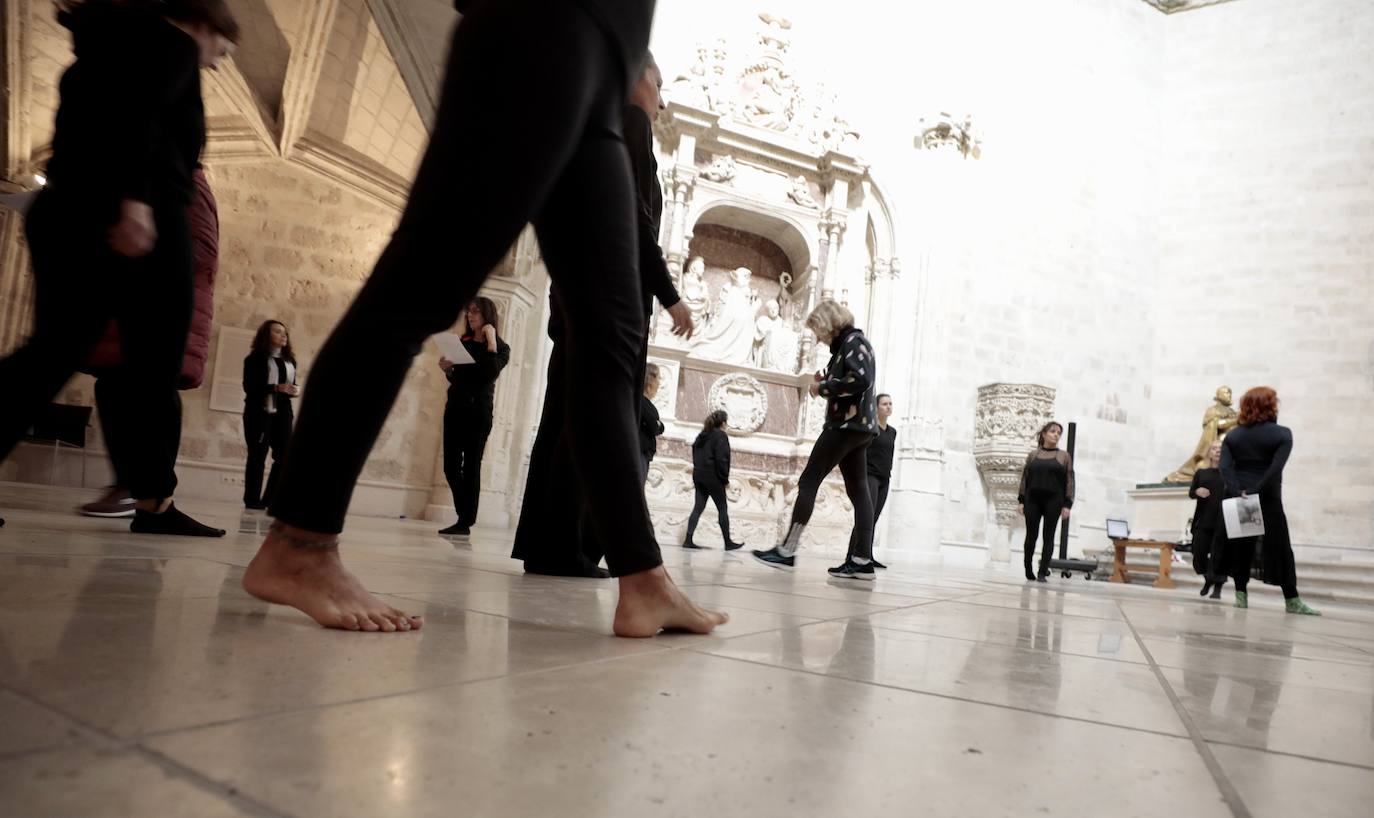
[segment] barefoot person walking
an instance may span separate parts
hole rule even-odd
[[[668,628],[708,633],[727,618],[692,604],[665,572],[640,484],[636,414],[645,322],[640,290],[635,205],[629,160],[621,133],[624,102],[646,54],[653,0],[457,2],[464,15],[456,29],[433,131],[398,228],[363,288],[321,351],[314,367],[272,513],[277,521],[244,574],[243,587],[258,598],[295,607],[326,627],[389,632],[418,628],[422,621],[374,597],[340,562],[338,544],[352,490],[417,352],[428,336],[448,329],[526,224],[533,221],[542,253],[565,310],[569,381],[594,399],[570,401],[565,432],[588,512],[620,591],[613,628],[616,635],[644,637]],[[357,372],[368,372],[369,389],[356,390]]]

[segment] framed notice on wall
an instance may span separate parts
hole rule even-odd
[[[214,368],[211,384],[209,408],[214,411],[242,414],[244,402],[243,381],[243,359],[250,353],[255,330],[221,326],[215,351]]]

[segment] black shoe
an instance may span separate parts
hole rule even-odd
[[[869,564],[875,569],[882,570],[886,570],[887,566],[875,559],[871,559]]]
[[[689,541],[683,543],[682,546],[684,549],[695,550],[708,550],[704,547],[696,544],[693,542]]]
[[[1205,579],[1204,584],[1200,592],[1200,596],[1207,596],[1213,585],[1212,580],[1208,579]]]
[[[1036,577],[1036,581],[1039,583],[1047,583],[1047,575],[1041,574]]]
[[[1031,582],[1036,581],[1036,576],[1028,567],[1025,571],[1025,577],[1026,581]]]
[[[226,530],[203,525],[179,510],[171,503],[163,513],[156,513],[138,509],[130,526],[131,533],[207,537],[224,537]]]
[[[842,565],[829,569],[828,574],[832,577],[842,579],[848,579],[868,581],[874,581],[875,575],[873,562],[861,565],[847,559]]]
[[[744,547],[746,543],[740,542],[729,542],[725,544],[724,549],[726,551],[732,551],[737,550]]]
[[[795,562],[795,556],[783,556],[776,547],[768,550],[753,550],[752,553],[755,558],[762,563],[771,567],[783,569],[790,569],[794,568]]]
[[[611,576],[609,571],[598,566],[584,565],[564,565],[543,564],[526,560],[524,564],[525,573],[538,575],[564,577],[605,579]]]
[[[1223,586],[1223,583],[1217,582],[1212,588],[1210,596],[1211,599],[1220,599]]]
[[[470,536],[470,527],[460,521],[444,529],[439,530],[438,534],[442,536]]]

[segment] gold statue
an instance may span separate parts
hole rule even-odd
[[[1209,460],[1209,450],[1213,444],[1221,441],[1229,431],[1237,425],[1238,413],[1232,406],[1232,390],[1227,386],[1222,386],[1216,390],[1214,404],[1206,410],[1202,423],[1203,431],[1195,450],[1188,461],[1164,479],[1163,483],[1178,484],[1189,484],[1198,469],[1207,467]]]

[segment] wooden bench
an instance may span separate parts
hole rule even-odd
[[[1171,577],[1174,543],[1155,540],[1133,539],[1112,539],[1115,550],[1114,569],[1109,581],[1116,583],[1129,583],[1126,562],[1127,548],[1150,548],[1159,550],[1159,562],[1158,575],[1152,587],[1171,589],[1177,587]]]

